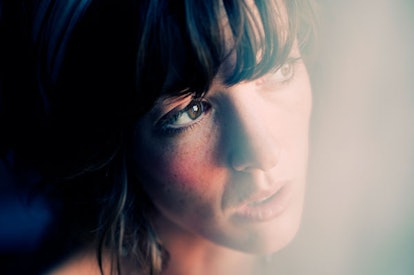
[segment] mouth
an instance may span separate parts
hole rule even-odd
[[[285,183],[278,189],[276,191],[263,193],[248,200],[244,203],[236,210],[235,215],[236,219],[241,221],[248,222],[265,222],[273,219],[280,215],[284,212],[287,207],[289,203],[292,191],[292,185],[289,183]]]
[[[247,204],[247,206],[252,207],[253,207],[266,204],[266,203],[270,202],[273,198],[279,194],[280,190],[279,189],[276,193],[272,194],[269,196],[262,199],[261,199],[254,201],[251,202]]]

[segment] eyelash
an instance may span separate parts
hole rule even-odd
[[[203,120],[205,116],[211,109],[211,105],[207,101],[200,99],[193,99],[185,108],[178,110],[173,110],[168,113],[161,118],[156,124],[156,129],[159,134],[165,136],[172,136],[180,134],[184,132],[192,129],[196,126]],[[186,113],[190,120],[192,121],[179,126],[172,125]],[[202,109],[200,110],[201,114],[194,118],[194,119],[190,117],[189,113],[194,106],[197,106]]]
[[[290,83],[295,77],[296,70],[296,66],[301,60],[301,58],[290,58],[276,70],[272,72],[272,71],[259,82],[263,85],[275,86],[278,85],[286,85]],[[283,77],[285,76],[280,77],[283,79],[275,79],[277,74],[282,72],[282,71],[285,66],[289,66],[288,67],[290,71],[288,77]]]

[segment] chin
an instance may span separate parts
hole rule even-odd
[[[285,224],[283,228],[280,227],[276,230],[275,228],[273,231],[264,233],[262,236],[258,236],[254,239],[250,243],[246,248],[246,252],[259,255],[266,255],[274,253],[279,251],[286,247],[295,237],[299,229],[299,225],[300,221],[296,221],[298,222]]]

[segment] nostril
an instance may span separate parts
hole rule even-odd
[[[231,165],[232,169],[236,170],[237,171],[243,171],[247,169],[247,168],[251,165],[247,162],[246,157],[242,156],[242,154],[238,152],[235,152],[230,156],[230,160],[229,161]]]

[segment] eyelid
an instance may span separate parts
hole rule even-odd
[[[165,136],[177,134],[189,129],[190,129],[202,121],[211,108],[211,104],[202,98],[198,98],[192,97],[189,103],[187,103],[183,108],[181,104],[174,108],[165,114],[155,122],[154,128],[162,135],[166,135]],[[203,104],[202,114],[190,123],[181,125],[174,125],[170,122],[175,118],[173,117],[178,117],[189,111],[191,107],[195,104],[195,102]]]
[[[286,61],[279,66],[274,69],[275,70],[271,70],[269,74],[274,74],[280,71],[283,67],[283,66],[288,65],[292,65],[294,69],[296,64],[303,62],[302,61],[302,57],[289,57]]]
[[[184,109],[189,104],[193,101],[194,97],[191,95],[183,95],[175,97],[169,96],[163,96],[156,100],[154,106],[151,110],[149,114],[150,114],[150,117],[153,122],[154,126],[164,117],[168,114],[180,110]]]
[[[190,102],[184,105],[184,107],[182,107],[181,103],[180,105],[174,108],[170,111],[168,112],[160,118],[158,123],[163,123],[161,122],[165,121],[171,120],[172,117],[181,115],[184,113],[188,112],[195,103],[203,103],[202,99],[198,98],[192,98]],[[202,109],[204,107],[203,105]],[[205,111],[204,108],[203,111]]]
[[[289,57],[284,63],[272,70],[268,73],[256,81],[257,85],[266,87],[273,88],[276,86],[286,84],[290,82],[295,76],[297,63],[298,64],[302,62],[302,58],[300,57]],[[291,72],[290,76],[289,76],[285,78],[281,77],[281,79],[277,79],[277,74],[282,72],[281,71],[285,65],[290,65],[291,67],[292,72]]]

